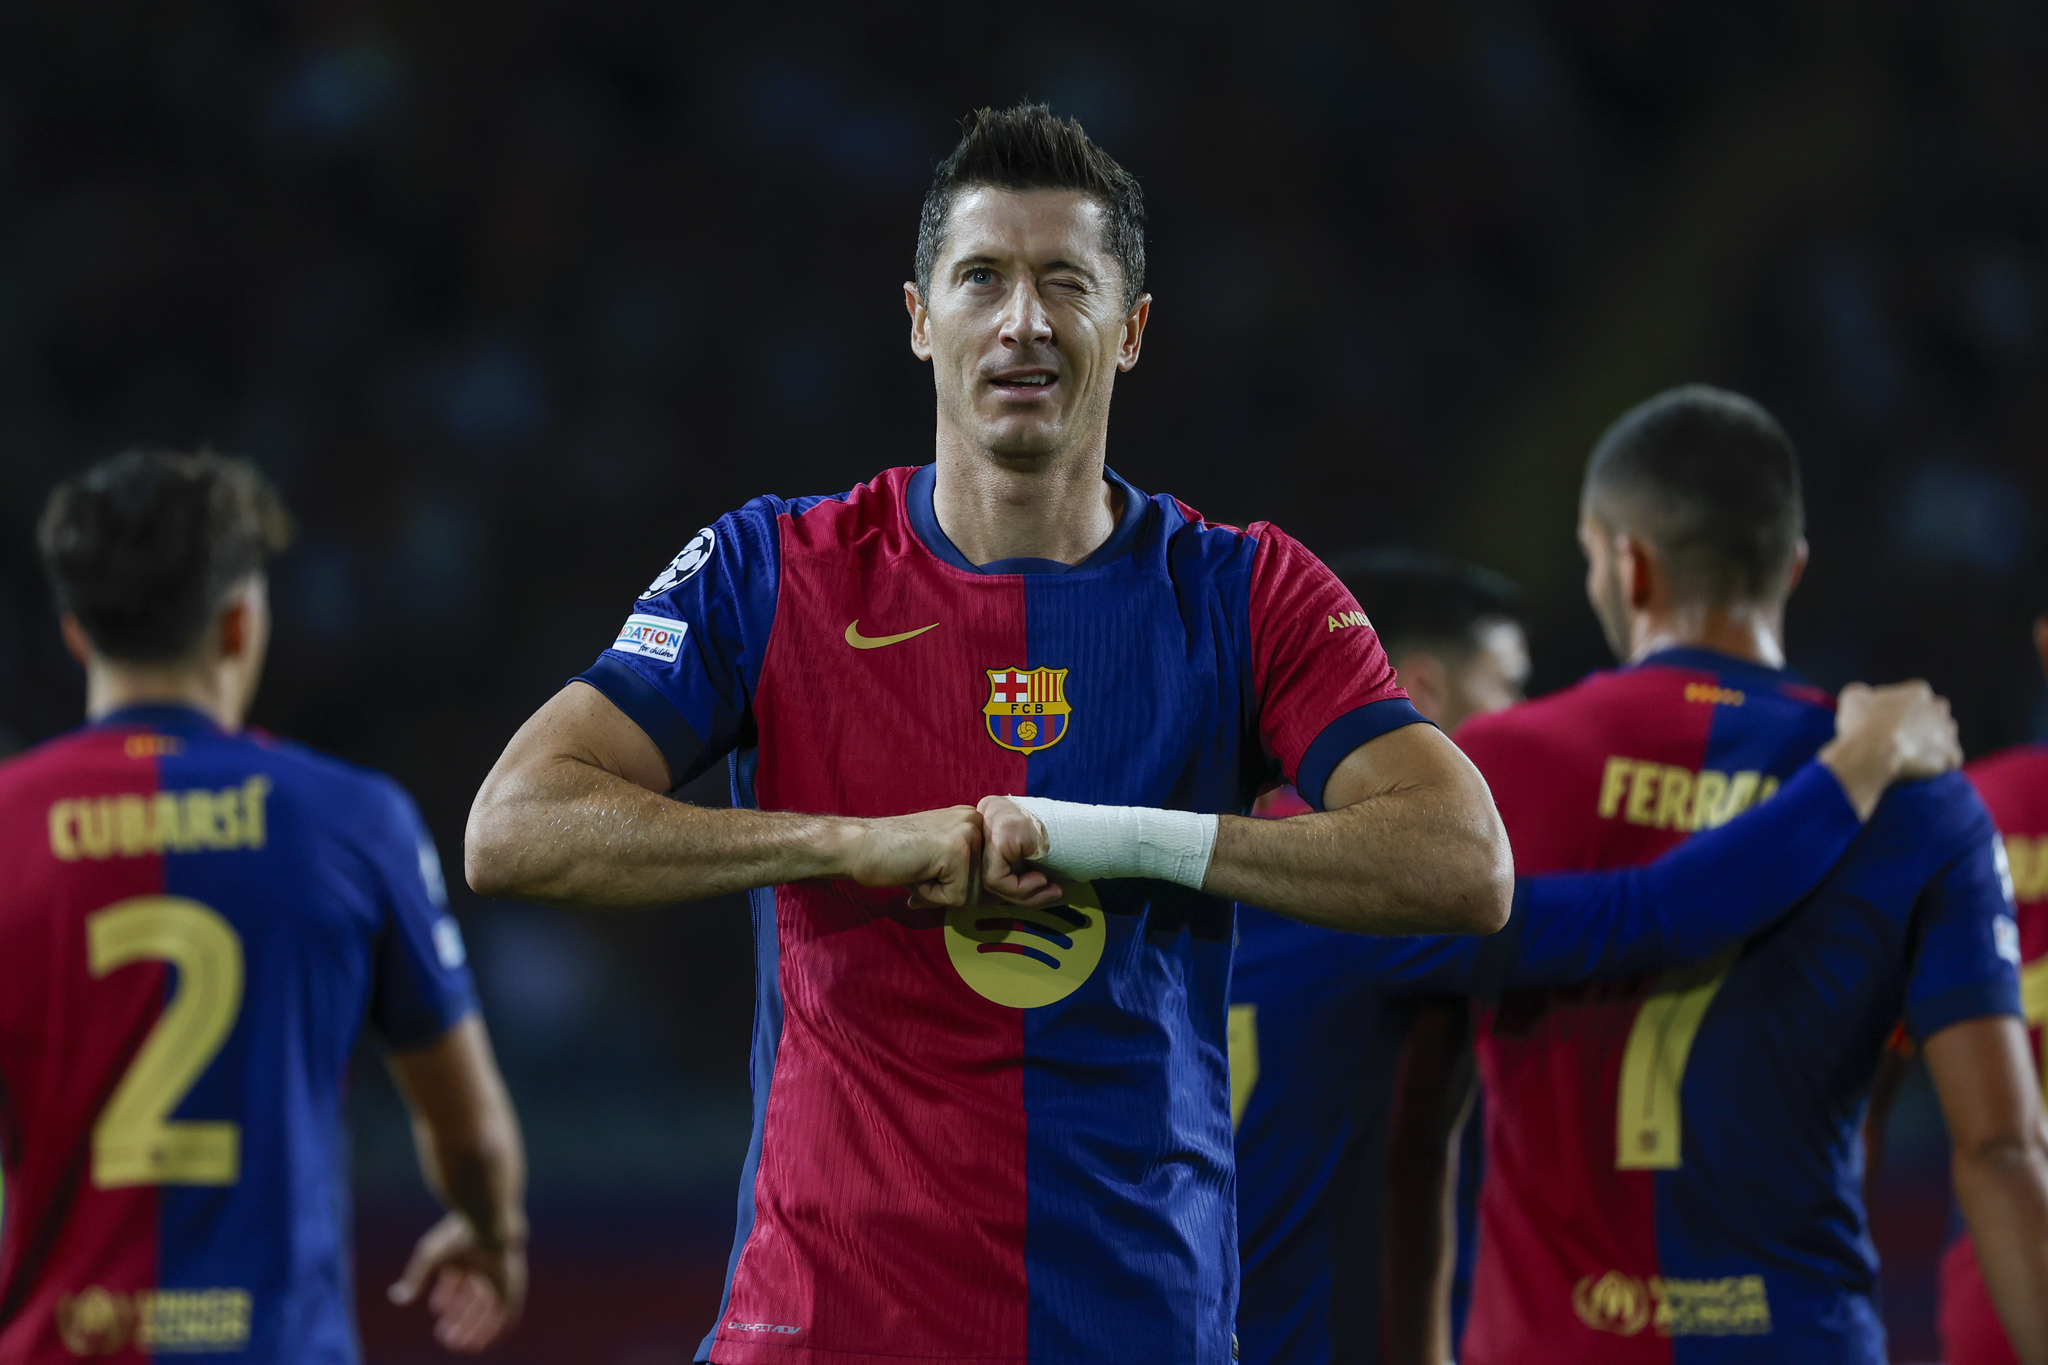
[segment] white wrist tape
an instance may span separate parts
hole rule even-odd
[[[1046,854],[1035,861],[1066,876],[1083,880],[1126,877],[1156,878],[1199,890],[1212,855],[1219,823],[1217,815],[1136,807],[1086,804],[1031,797],[1013,797],[1014,801],[1043,823],[1049,840]]]

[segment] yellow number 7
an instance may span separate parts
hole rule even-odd
[[[1621,1070],[1617,1108],[1616,1169],[1678,1169],[1681,1164],[1681,1085],[1691,1046],[1736,954],[1732,951],[1697,966],[1666,973],[1658,982],[1661,989],[1643,1002],[1627,1040]]]
[[[2039,1027],[2048,1022],[2048,957],[2041,957],[2023,967],[2021,974],[2022,1005],[2024,1017],[2031,1026]],[[2040,1059],[2044,1091],[2048,1091],[2048,1034],[2044,1034]]]
[[[243,955],[238,934],[220,914],[196,901],[172,896],[147,896],[122,901],[90,916],[86,922],[90,970],[96,978],[138,961],[162,961],[178,969],[175,993],[103,1110],[93,1138],[93,1184],[100,1188],[166,1184],[223,1185],[236,1183],[239,1173],[239,1126],[232,1122],[171,1122],[167,1118],[217,1053],[238,1015],[243,991]]]

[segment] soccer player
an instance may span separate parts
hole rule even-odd
[[[300,1365],[346,1365],[359,1357],[351,1301],[343,1101],[351,1052],[367,1024],[411,1110],[424,1171],[453,1211],[423,1237],[393,1297],[410,1302],[426,1288],[442,1344],[472,1352],[498,1338],[518,1315],[524,1284],[521,1138],[475,1004],[432,844],[409,798],[391,780],[242,727],[269,640],[264,562],[287,538],[287,515],[273,490],[249,465],[215,456],[130,453],[110,459],[53,492],[39,529],[68,647],[86,668],[88,724],[0,766],[0,1144],[5,1174],[4,1236],[0,1236],[0,1359],[15,1365],[146,1355]]]
[[[1986,804],[2003,837],[2017,907],[2023,1005],[2035,1054],[2048,1067],[2048,1050],[2043,1050],[2041,1024],[2048,1015],[2048,744],[2023,745],[1979,760],[1966,770]],[[2013,1365],[2018,1360],[1994,1305],[1971,1231],[1963,1228],[1944,1255],[1941,1266],[1939,1322],[1946,1365]],[[2033,622],[2033,638],[2044,673],[2048,675],[2048,613]],[[1974,1174],[1974,1166],[1959,1161],[1956,1172],[1959,1191]],[[2036,1115],[2032,1138],[2039,1143],[2041,1116]]]
[[[912,352],[934,367],[937,459],[830,497],[760,498],[698,531],[642,595],[611,648],[521,728],[480,790],[468,829],[467,871],[478,890],[563,904],[645,907],[749,888],[758,932],[754,1122],[724,1303],[702,1351],[713,1361],[1228,1361],[1237,1288],[1225,1028],[1234,900],[1351,930],[1490,932],[1507,916],[1510,860],[1483,783],[1452,744],[1414,712],[1357,603],[1319,562],[1275,527],[1213,525],[1173,498],[1145,494],[1104,466],[1112,381],[1136,364],[1149,312],[1138,185],[1072,123],[1039,106],[975,114],[927,194],[907,301]],[[700,810],[662,795],[730,754],[735,810]],[[1283,821],[1239,816],[1274,773],[1293,782],[1314,811]]]
[[[2029,1365],[2048,1361],[2048,1155],[2040,1144],[2040,1101],[2018,1008],[2017,943],[1989,816],[1959,774],[1890,792],[1851,853],[1795,915],[1713,962],[1629,987],[1513,993],[1480,1014],[1477,1049],[1486,1105],[1486,1163],[1477,1272],[1462,1358],[1469,1365],[1626,1362],[1880,1362],[1886,1357],[1860,1182],[1859,1121],[1880,1050],[1901,1015],[1930,1063],[1955,1146],[1962,1203],[1999,1304]],[[1740,396],[1695,385],[1663,394],[1625,415],[1601,438],[1588,465],[1580,527],[1591,601],[1623,666],[1544,699],[1469,723],[1459,737],[1499,795],[1521,874],[1639,864],[1766,797],[1834,731],[1828,701],[1782,669],[1783,605],[1806,561],[1796,455],[1775,420]]]
[[[1422,1245],[1417,1235],[1443,1236],[1428,1220],[1409,1217],[1402,1256],[1381,1258],[1384,1207],[1439,1188],[1451,1130],[1473,1088],[1467,1003],[1389,987],[1366,976],[1357,952],[1333,933],[1249,908],[1242,911],[1233,973],[1230,1035],[1243,1284],[1237,1321],[1244,1360],[1256,1362],[1370,1361],[1380,1358],[1382,1274],[1392,1295],[1437,1293],[1435,1241]],[[1512,583],[1479,568],[1405,551],[1377,551],[1332,562],[1373,623],[1401,685],[1421,715],[1452,736],[1467,717],[1506,708],[1521,698],[1530,665]],[[1443,1091],[1426,1120],[1411,1107],[1405,1131],[1389,1129],[1391,1102],[1405,1047],[1409,1063]],[[1289,788],[1262,798],[1261,813],[1290,814],[1307,809]],[[1404,1140],[1406,1180],[1387,1190],[1390,1139]],[[1416,1161],[1433,1152],[1441,1167],[1418,1173]]]
[[[1569,984],[1705,959],[1761,930],[1812,890],[1846,851],[1892,779],[1953,770],[1961,758],[1946,704],[1921,685],[1845,690],[1836,739],[1772,801],[1641,868],[1521,879],[1510,926],[1489,940],[1377,939],[1341,934],[1243,909],[1233,987],[1231,1046],[1245,1284],[1237,1322],[1244,1360],[1269,1365],[1371,1361],[1386,1358],[1447,1360],[1443,1184],[1451,1123],[1467,1093],[1422,1067],[1455,1070],[1469,1048],[1466,998],[1511,988]],[[1460,666],[1491,636],[1506,599],[1469,570],[1411,562],[1347,576],[1362,600],[1390,608],[1377,623],[1404,667],[1426,646]],[[1425,1116],[1387,1116],[1398,1060],[1403,1107],[1439,1105]],[[1435,699],[1468,691],[1460,684],[1425,690]],[[1729,866],[1747,874],[1732,891],[1723,885]],[[1405,1310],[1380,1315],[1383,1275],[1386,1299]],[[1402,1174],[1379,1200],[1391,1164]]]

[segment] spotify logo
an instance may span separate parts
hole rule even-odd
[[[1091,975],[1101,960],[1106,937],[1104,916],[1091,884],[1079,881],[1068,887],[1068,904],[1038,909],[1001,905],[950,909],[945,916],[945,940],[950,959],[965,982],[979,994],[1001,1005],[1023,1009],[1044,1006],[1067,997]]]

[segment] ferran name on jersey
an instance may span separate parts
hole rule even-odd
[[[1036,909],[1000,904],[950,908],[945,916],[945,941],[950,960],[965,983],[985,998],[1010,1008],[1029,1009],[1054,1003],[1075,992],[1092,974],[1102,959],[1106,941],[1105,916],[1093,887],[1086,881],[1066,886],[1066,904]]]
[[[1063,692],[1068,670],[1042,667],[1028,670],[1013,668],[985,670],[990,686],[990,697],[983,709],[987,730],[994,742],[1005,749],[1030,754],[1050,747],[1064,738],[1070,726],[1071,708]]]

